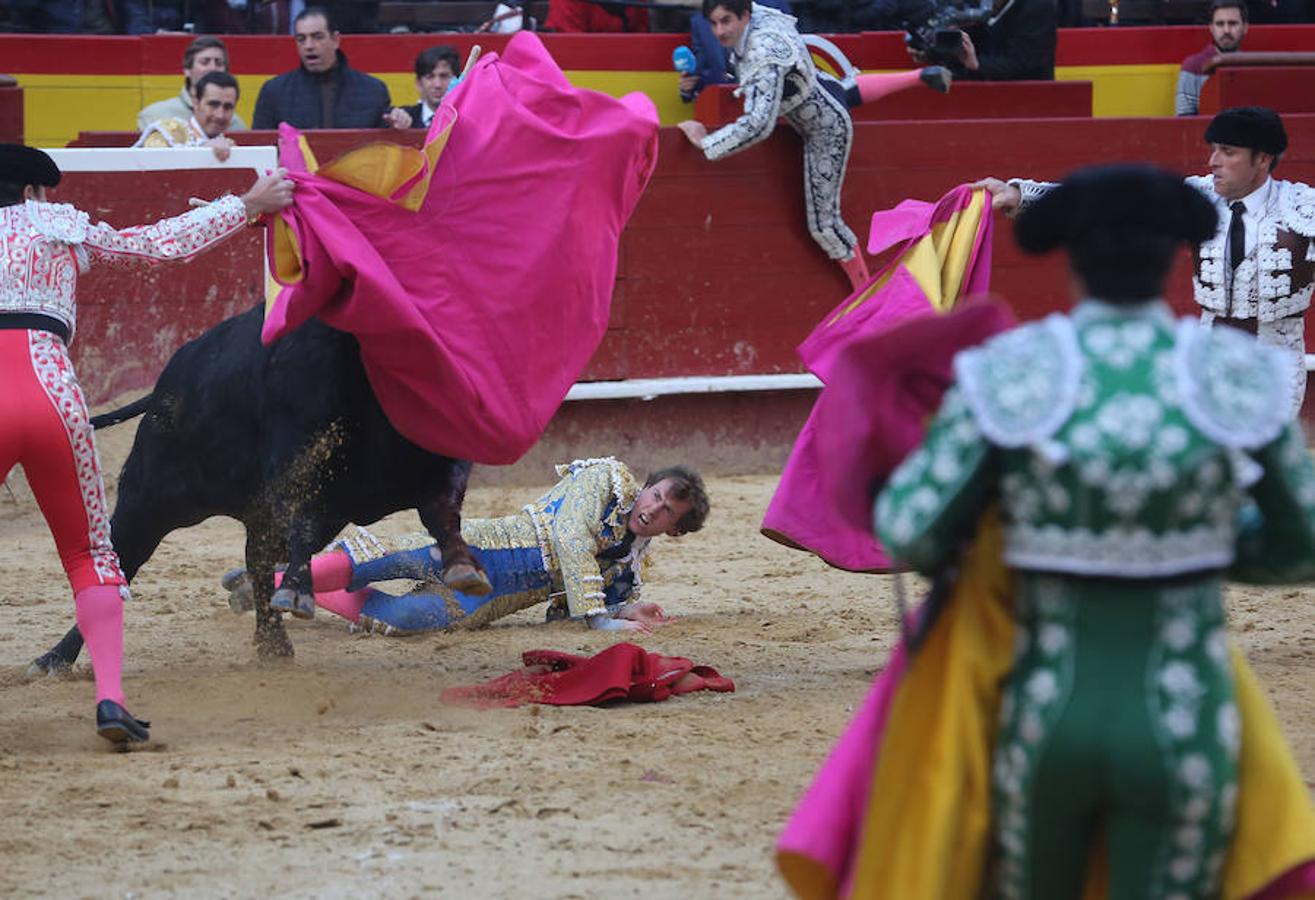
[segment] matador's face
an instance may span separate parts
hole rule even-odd
[[[627,522],[628,529],[638,537],[653,537],[663,534],[674,533],[682,517],[690,510],[692,505],[690,501],[676,499],[671,493],[674,483],[673,479],[667,478],[643,489],[637,497]]]
[[[746,12],[742,15],[738,16],[723,6],[718,6],[713,9],[709,19],[714,35],[722,46],[726,48],[733,48],[738,44],[749,24],[752,13]]]

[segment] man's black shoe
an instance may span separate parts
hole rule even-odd
[[[149,721],[136,719],[121,705],[109,699],[98,702],[96,711],[98,735],[115,744],[122,744],[136,742],[145,742],[149,740]]]

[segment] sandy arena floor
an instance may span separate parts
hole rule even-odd
[[[520,651],[540,647],[591,653],[619,639],[568,623],[544,625],[537,609],[474,633],[397,638],[352,635],[330,614],[289,627],[298,654],[291,664],[264,667],[255,661],[251,618],[232,615],[216,580],[242,559],[242,531],[236,523],[219,519],[171,536],[139,575],[127,617],[126,684],[133,711],[155,722],[149,748],[115,755],[94,735],[92,683],[85,655],[73,679],[24,682],[24,667],[72,624],[72,604],[42,519],[22,485],[0,496],[0,617],[0,896],[170,897],[782,897],[770,854],[779,827],[888,654],[895,620],[886,578],[842,573],[757,536],[757,526],[776,479],[763,476],[710,480],[714,509],[709,530],[662,546],[646,594],[681,620],[637,642],[719,668],[738,684],[734,695],[696,694],[662,703],[601,709],[539,707],[483,712],[444,707],[437,698],[445,685],[480,681],[517,667]],[[1235,633],[1269,689],[1311,787],[1315,774],[1315,591],[1232,588],[1229,602]],[[475,489],[467,500],[467,515],[491,515],[522,505],[526,489]],[[102,437],[105,471],[118,472],[133,430],[122,426]],[[414,517],[398,515],[383,528],[417,528]]]

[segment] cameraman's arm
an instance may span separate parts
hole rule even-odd
[[[1019,17],[1013,22],[1001,21],[996,27],[1009,28],[1003,52],[977,56],[978,68],[964,76],[970,79],[999,81],[1010,80],[1024,80],[1037,77],[1053,79],[1054,58],[1057,35],[1056,28],[1056,16],[1053,5],[1042,0],[1014,0],[1019,6],[1005,15]]]

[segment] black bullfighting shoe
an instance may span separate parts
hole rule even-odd
[[[920,73],[920,79],[923,84],[940,93],[947,94],[950,90],[952,79],[952,73],[946,68],[942,66],[929,66],[923,68]]]
[[[221,579],[221,586],[229,592],[228,602],[233,613],[240,614],[251,611],[254,607],[254,593],[250,578],[245,568],[236,568],[226,573]]]
[[[97,731],[100,736],[116,745],[145,742],[149,740],[149,732],[150,722],[133,717],[123,706],[112,700],[105,699],[99,702],[96,709]]]

